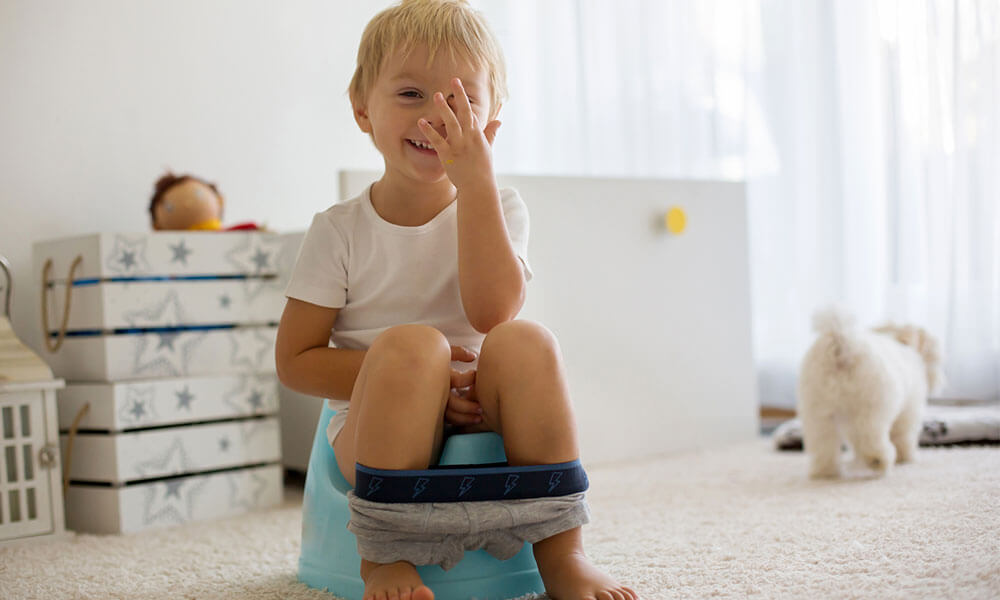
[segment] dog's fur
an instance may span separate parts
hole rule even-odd
[[[887,325],[866,331],[855,325],[853,317],[835,308],[817,312],[812,321],[818,337],[803,359],[800,371],[798,398],[798,412],[802,423],[804,447],[811,459],[810,474],[813,478],[838,477],[842,474],[841,449],[845,442],[852,448],[857,461],[881,474],[887,472],[893,463],[911,461],[915,456],[927,396],[943,382],[937,342],[924,330],[914,326]]]

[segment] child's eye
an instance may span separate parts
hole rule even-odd
[[[420,93],[415,90],[405,90],[399,93],[400,97],[415,98],[420,98]]]

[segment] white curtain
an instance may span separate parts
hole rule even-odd
[[[811,340],[810,315],[816,308],[836,302],[849,308],[867,325],[888,320],[923,324],[942,341],[949,384],[942,396],[1000,400],[1000,3],[994,0],[543,0],[538,2],[483,0],[477,3],[494,25],[507,53],[511,96],[500,117],[514,125],[501,129],[496,151],[498,169],[506,172],[742,179],[748,183],[755,355],[759,366],[762,403],[792,407],[798,359]]]

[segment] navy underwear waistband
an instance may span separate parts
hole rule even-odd
[[[423,470],[394,470],[372,469],[357,462],[355,495],[371,502],[398,503],[431,502],[462,502],[536,498],[568,495],[583,492],[589,487],[589,481],[579,460],[556,464],[514,467],[510,466],[457,465]]]

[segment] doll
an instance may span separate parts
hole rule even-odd
[[[243,223],[223,229],[221,221],[224,203],[224,199],[215,185],[195,176],[187,174],[176,176],[169,171],[156,182],[149,209],[154,230],[203,230],[210,231],[257,230],[262,228],[253,223]]]

